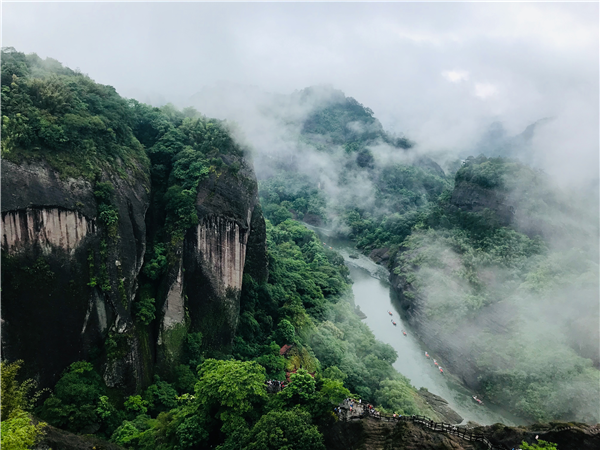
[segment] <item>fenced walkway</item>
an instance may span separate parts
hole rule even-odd
[[[387,422],[408,421],[418,424],[437,432],[441,432],[456,436],[467,441],[474,441],[483,443],[488,450],[511,450],[503,445],[494,445],[485,435],[474,433],[464,428],[460,428],[451,424],[435,422],[424,416],[415,415],[407,416],[384,414],[369,408],[368,405],[359,404],[352,402],[344,401],[338,409],[338,417],[342,420],[347,421],[360,420],[370,417],[376,420]],[[352,404],[352,410],[350,410],[350,404]]]

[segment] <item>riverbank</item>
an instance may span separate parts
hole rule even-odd
[[[469,390],[450,372],[445,369],[443,375],[433,363],[434,357],[444,369],[444,356],[431,354],[429,360],[424,354],[428,350],[419,340],[408,324],[403,320],[399,306],[392,294],[388,280],[390,274],[387,270],[356,250],[351,242],[332,237],[329,230],[307,225],[319,235],[323,244],[337,251],[343,258],[350,271],[350,275],[353,281],[354,302],[367,317],[363,321],[372,331],[377,339],[392,346],[398,355],[394,368],[403,375],[410,379],[414,387],[424,389],[448,401],[448,406],[464,418],[463,424],[470,421],[483,425],[502,423],[506,425],[515,425],[525,423],[522,419],[499,407],[491,404],[479,405],[472,399],[477,393]],[[396,327],[392,323],[392,319],[397,322]],[[407,336],[403,335],[402,330],[407,331]],[[387,311],[393,312],[391,317]]]

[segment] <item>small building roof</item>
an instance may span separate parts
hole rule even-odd
[[[280,356],[284,356],[292,347],[294,345],[284,345],[280,350],[279,352]]]

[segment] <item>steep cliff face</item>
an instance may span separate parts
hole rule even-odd
[[[265,240],[248,248],[249,237],[254,233],[253,224],[258,232],[264,228],[264,221],[258,203],[257,186],[253,170],[244,160],[240,158],[241,168],[237,174],[227,171],[219,176],[213,175],[199,186],[197,200],[198,226],[190,231],[186,238],[183,258],[186,278],[185,291],[187,296],[192,328],[203,332],[206,345],[213,348],[225,347],[231,345],[237,326],[239,311],[239,302],[246,259],[265,259],[266,249]]]
[[[2,160],[2,237],[3,269],[2,342],[4,357],[10,360],[25,359],[28,375],[37,378],[42,386],[52,386],[70,362],[93,357],[104,359],[105,377],[110,386],[125,386],[140,379],[135,344],[117,357],[102,358],[104,340],[111,333],[132,336],[130,307],[137,288],[136,278],[142,264],[145,248],[145,230],[144,217],[147,206],[147,185],[129,173],[129,182],[106,171],[100,176],[115,186],[114,204],[119,216],[115,235],[109,238],[97,214],[97,207],[92,183],[83,179],[61,178],[59,173],[42,160],[19,164]]]
[[[258,201],[256,178],[251,165],[242,157],[231,157],[233,162],[239,164],[240,169],[236,171],[226,169],[219,173],[214,173],[199,185],[196,206],[198,224],[187,232],[181,251],[179,267],[171,274],[167,296],[162,311],[159,344],[159,359],[164,363],[178,359],[186,330],[203,333],[203,344],[211,350],[225,350],[231,345],[237,327],[240,295],[244,273],[249,270],[258,278],[267,276],[265,225]]]
[[[81,242],[87,235],[95,234],[95,223],[90,221],[78,211],[63,210],[56,208],[47,208],[37,209],[29,208],[24,210],[8,211],[2,214],[2,246],[11,254],[17,253],[21,249],[31,245],[38,245],[44,254],[50,253],[53,248],[61,248],[72,256]]]

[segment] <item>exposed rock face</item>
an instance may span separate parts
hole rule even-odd
[[[398,449],[431,450],[438,449],[475,450],[481,447],[476,444],[465,441],[457,437],[442,433],[437,433],[412,423],[400,421],[393,422],[381,421],[369,417],[358,421],[344,422],[336,422],[333,426],[328,428],[324,435],[326,448],[332,450],[345,450],[349,449],[364,450],[387,450]]]
[[[423,398],[431,407],[435,412],[438,416],[442,422],[452,424],[458,424],[462,423],[463,419],[457,412],[450,408],[448,402],[443,398],[425,390],[422,389],[418,391],[419,396]]]
[[[264,228],[264,220],[258,204],[257,184],[253,169],[243,158],[239,158],[240,170],[235,174],[230,171],[225,172],[218,176],[214,175],[199,185],[197,200],[198,226],[187,234],[184,246],[185,292],[187,296],[192,328],[203,332],[205,345],[210,348],[225,348],[231,345],[237,326],[242,280],[247,256],[254,260],[266,259],[266,244],[264,238],[261,244],[254,241],[250,250],[248,244],[254,226],[259,234]],[[253,254],[247,255],[249,249]]]
[[[176,279],[171,286],[167,295],[167,298],[163,308],[163,330],[165,331],[173,328],[178,325],[185,323],[185,308],[183,290],[183,280],[181,263],[179,266]]]
[[[222,296],[226,295],[227,289],[241,289],[248,237],[250,217],[249,216],[243,225],[222,216],[206,216],[197,227],[197,251],[206,270],[210,270],[218,293]],[[253,212],[250,208],[248,213]]]
[[[58,173],[43,161],[17,164],[2,160],[2,257],[3,269],[2,346],[4,355],[8,360],[22,359],[26,361],[27,376],[36,378],[42,387],[53,385],[66,367],[72,362],[87,358],[93,349],[101,349],[108,333],[130,333],[132,326],[130,307],[137,288],[136,278],[142,265],[145,248],[145,228],[144,217],[148,204],[146,185],[130,174],[131,183],[109,173],[103,173],[102,178],[113,183],[115,190],[114,203],[119,215],[116,237],[108,239],[97,218],[97,207],[92,184],[84,179],[61,179]],[[112,386],[136,385],[141,368],[131,366],[137,364],[136,344],[122,358],[122,364],[115,360],[109,365],[122,367],[111,374]],[[99,277],[99,267],[105,267],[102,283],[91,281]],[[102,256],[99,249],[103,239],[105,248]]]
[[[368,257],[373,260],[375,263],[380,264],[387,267],[390,257],[389,248],[385,247],[372,250]]]
[[[37,209],[29,208],[24,210],[10,211],[2,213],[2,248],[9,253],[13,254],[30,245],[39,245],[45,254],[51,252],[53,247],[61,248],[73,255],[75,250],[83,239],[89,234],[95,234],[96,230],[95,223],[90,221],[78,211],[61,210],[57,208],[47,208]]]
[[[326,448],[333,450],[345,450],[349,449],[364,450],[386,450],[397,449],[408,450],[441,449],[472,450],[487,448],[481,443],[468,441],[448,433],[434,431],[421,425],[402,421],[391,422],[381,421],[369,417],[360,420],[345,422],[340,421],[327,428],[324,434]],[[530,445],[536,443],[536,436],[545,441],[557,443],[559,449],[569,449],[588,450],[597,449],[600,442],[600,428],[582,424],[553,423],[547,426],[534,425],[526,427],[507,427],[501,424],[475,428],[469,431],[486,436],[492,444],[506,448],[519,448],[523,440]]]
[[[198,225],[187,232],[183,245],[179,275],[170,277],[167,299],[163,309],[159,347],[159,359],[164,364],[177,359],[184,341],[178,337],[183,329],[203,333],[203,345],[212,350],[223,350],[232,344],[238,320],[240,295],[244,273],[250,273],[256,279],[267,279],[266,235],[264,219],[258,202],[257,185],[252,167],[241,156],[236,158],[240,171],[226,170],[219,174],[214,174],[199,184],[196,207],[199,220]]]
[[[124,450],[121,446],[104,440],[90,434],[80,435],[56,428],[46,423],[43,436],[40,441],[31,448],[35,450]],[[34,423],[39,423],[36,419]]]

